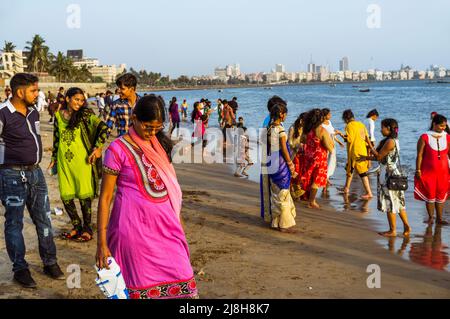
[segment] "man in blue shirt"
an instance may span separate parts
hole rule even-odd
[[[0,192],[0,198],[5,208],[5,234],[6,248],[13,265],[14,279],[25,288],[35,288],[36,284],[31,275],[25,256],[26,250],[22,232],[25,205],[28,210],[31,218],[36,227],[38,237],[39,253],[44,265],[44,273],[54,279],[64,279],[64,275],[57,263],[56,248],[53,238],[53,232],[50,217],[50,207],[46,182],[42,171],[39,166],[42,156],[42,146],[40,132],[39,112],[34,108],[38,95],[38,78],[32,74],[18,73],[12,78],[10,83],[13,95],[10,100],[0,105],[0,181],[1,185]]]

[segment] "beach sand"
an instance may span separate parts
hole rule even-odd
[[[183,192],[183,203],[182,214],[194,269],[201,298],[450,298],[450,276],[448,272],[425,267],[408,261],[382,247],[375,242],[379,237],[374,230],[373,222],[366,219],[356,212],[340,212],[322,202],[322,209],[317,211],[307,209],[304,203],[297,203],[297,234],[285,234],[271,229],[259,218],[259,185],[250,181],[233,177],[228,166],[219,164],[176,164],[177,173]],[[35,229],[26,212],[24,234],[27,246],[27,259],[32,273],[38,285],[38,290],[23,289],[12,281],[11,265],[5,249],[3,229],[3,207],[0,222],[0,298],[104,298],[94,283],[96,274],[93,266],[95,262],[96,240],[86,243],[77,243],[57,239],[60,233],[71,229],[68,215],[52,216],[59,263],[65,272],[70,265],[79,265],[81,270],[81,289],[69,289],[65,281],[55,281],[48,278],[42,273],[42,264],[38,254]],[[52,139],[52,128],[48,123],[48,116],[42,112],[42,135],[45,152],[41,165],[46,176],[52,208],[62,206],[59,196],[57,178],[49,176],[46,170],[49,162]],[[379,265],[381,272],[381,288],[368,289],[367,284],[368,274],[367,267],[372,264]],[[97,199],[93,206],[93,221],[96,221]]]

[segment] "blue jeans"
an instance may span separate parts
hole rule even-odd
[[[23,226],[24,210],[26,206],[35,225],[38,237],[39,252],[44,265],[49,266],[56,264],[56,247],[53,238],[53,234],[51,222],[51,214],[47,187],[44,176],[40,168],[27,171],[22,171],[10,169],[0,169],[0,198],[5,209],[5,228],[4,226],[6,246],[9,257],[13,264],[13,272],[29,268],[25,258],[26,249],[22,232]]]

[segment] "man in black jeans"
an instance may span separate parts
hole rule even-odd
[[[26,249],[22,232],[23,228],[24,208],[27,207],[31,218],[36,227],[38,237],[39,253],[44,265],[44,273],[54,279],[64,279],[64,275],[57,263],[56,248],[53,238],[53,233],[50,216],[50,209],[47,186],[42,170],[39,166],[42,156],[42,146],[40,132],[39,114],[33,106],[36,102],[38,95],[38,78],[32,74],[18,73],[12,78],[10,83],[13,95],[10,100],[0,105],[0,198],[5,209],[5,237],[7,252],[13,264],[14,279],[24,287],[29,288],[35,288],[36,284],[32,277],[25,259]]]

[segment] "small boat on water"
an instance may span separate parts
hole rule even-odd
[[[360,89],[359,92],[363,93],[370,92],[370,89],[368,88],[366,89]]]

